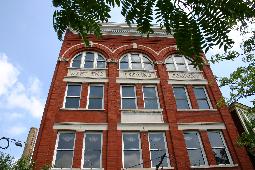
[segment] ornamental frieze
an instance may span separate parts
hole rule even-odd
[[[67,76],[70,77],[77,77],[92,78],[106,78],[106,71],[104,70],[93,70],[77,69],[69,69],[68,72]]]
[[[198,72],[168,72],[169,79],[180,80],[203,80],[204,78],[202,73]]]
[[[154,79],[158,77],[156,75],[155,72],[142,71],[138,71],[124,70],[120,70],[120,72],[119,77],[121,78],[136,79]]]

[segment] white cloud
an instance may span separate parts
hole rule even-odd
[[[10,136],[15,136],[20,135],[26,132],[27,131],[26,127],[22,126],[13,126],[9,128],[8,132]]]

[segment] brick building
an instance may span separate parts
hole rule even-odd
[[[222,96],[209,65],[205,64],[202,70],[193,67],[189,58],[176,54],[176,46],[174,38],[158,28],[154,28],[154,34],[147,38],[136,32],[136,28],[118,24],[106,24],[102,26],[103,37],[99,39],[89,35],[90,45],[85,47],[78,35],[67,30],[56,66],[42,119],[33,158],[36,162],[36,170],[45,165],[54,165],[54,169],[104,169],[109,170],[132,169],[136,170],[143,169],[155,169],[164,154],[162,163],[163,169],[176,169],[183,170],[192,168],[229,169],[252,169],[252,165],[244,148],[238,147],[235,143],[238,133],[226,105],[217,109],[216,104]]]

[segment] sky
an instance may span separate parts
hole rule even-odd
[[[57,35],[54,31],[52,24],[52,17],[54,9],[51,3],[53,0],[3,0],[0,6],[0,61],[0,138],[5,137],[11,138],[25,142],[30,127],[35,127],[39,128],[42,115],[54,70],[62,42],[57,39]],[[234,62],[226,62],[211,66],[216,76],[221,76],[228,75],[232,70],[238,66],[238,61]],[[7,153],[16,158],[19,158],[23,151],[23,147],[14,146],[14,143],[10,143],[10,147],[4,150],[0,148],[0,152]],[[125,22],[120,13],[120,9],[114,9],[111,13],[111,22]],[[235,41],[240,42],[240,37],[237,32],[230,32]],[[7,143],[3,140],[0,140],[0,147],[4,147]],[[224,87],[223,92],[224,96],[228,96],[228,89]],[[219,51],[215,48],[207,55],[215,54]]]

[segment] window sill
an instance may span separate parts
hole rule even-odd
[[[155,168],[123,168],[120,170],[155,170]],[[174,169],[174,167],[164,167],[164,169]]]
[[[189,168],[193,169],[197,169],[212,168],[227,168],[234,167],[238,167],[238,164],[223,164],[219,165],[211,165],[197,166],[192,166]]]
[[[121,111],[130,112],[137,112],[142,113],[140,112],[149,113],[158,113],[163,111],[163,109],[121,109]]]
[[[217,109],[177,109],[177,111],[188,111],[190,112],[197,111],[195,112],[200,111],[217,111]]]
[[[182,71],[172,70],[168,70],[168,69],[165,71],[170,72],[176,72],[189,73],[202,73],[204,71]]]
[[[65,110],[78,111],[105,111],[105,109],[93,109],[79,108],[60,108],[60,110]]]
[[[69,69],[79,70],[77,69],[82,70],[92,70],[90,71],[99,70],[106,70],[109,68],[87,68],[73,67],[66,67]]]

